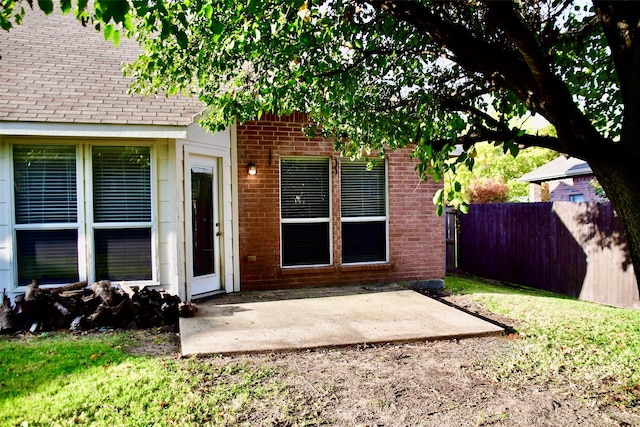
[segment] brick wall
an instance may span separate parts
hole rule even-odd
[[[549,181],[550,201],[571,201],[571,196],[581,194],[584,196],[584,202],[593,202],[604,201],[600,197],[596,195],[593,187],[588,183],[595,177],[592,175],[587,175],[583,176],[578,176],[571,178],[567,178],[559,180]]]
[[[389,264],[353,265],[341,265],[340,187],[339,168],[340,156],[334,151],[332,142],[318,138],[308,139],[300,130],[306,119],[301,113],[281,118],[267,114],[259,121],[239,125],[237,130],[239,183],[239,221],[241,285],[243,290],[400,281],[444,277],[445,271],[444,219],[436,216],[431,198],[441,184],[419,181],[414,170],[415,162],[410,159],[408,150],[393,152],[388,156],[389,242]],[[332,221],[333,265],[328,267],[294,268],[281,268],[280,255],[279,189],[279,164],[281,156],[318,156],[332,159]],[[252,176],[247,175],[247,165],[250,161],[256,164],[257,174]]]
[[[594,175],[584,175],[574,177],[548,181],[549,191],[549,201],[553,202],[562,201],[571,201],[571,196],[582,194],[584,198],[584,202],[606,202],[608,200],[597,195],[594,189],[590,184],[591,179],[595,179]],[[542,201],[541,183],[530,183],[529,190],[529,202],[538,202]]]

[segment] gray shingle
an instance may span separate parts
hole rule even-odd
[[[563,155],[547,163],[519,178],[518,181],[529,182],[541,182],[554,179],[558,179],[580,175],[589,175],[593,173],[588,163],[580,159],[569,157]]]
[[[204,104],[186,97],[146,97],[139,95],[129,95],[128,91],[131,80],[123,76],[121,64],[134,61],[141,50],[134,40],[122,38],[117,48],[91,27],[84,27],[70,14],[63,17],[58,10],[48,17],[36,10],[28,12],[22,25],[13,28],[10,32],[0,31],[0,121],[123,124],[139,124],[181,126],[191,124],[194,116],[204,109]]]

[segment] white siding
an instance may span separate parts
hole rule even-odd
[[[177,140],[175,144],[175,159],[174,163],[175,177],[175,184],[173,190],[176,202],[176,224],[174,238],[176,250],[176,256],[175,270],[178,288],[178,295],[184,300],[188,299],[186,289],[186,256],[185,252],[186,248],[185,236],[184,197],[184,140]]]
[[[13,287],[12,252],[11,243],[11,197],[10,172],[12,169],[10,163],[11,159],[9,148],[2,137],[0,137],[0,292],[5,290],[10,291]]]
[[[174,190],[176,181],[175,168],[175,140],[164,140],[155,145],[157,166],[156,170],[157,188],[157,213],[159,264],[159,275],[160,283],[164,289],[175,294],[179,294],[178,278],[177,274],[178,250],[176,243],[176,237],[178,224],[177,217],[182,205],[178,203]]]
[[[193,124],[187,128],[187,139],[177,141],[176,154],[176,165],[178,165],[176,187],[179,191],[179,201],[184,207],[184,188],[185,152],[191,152],[219,158],[220,175],[222,179],[220,183],[221,203],[220,207],[223,239],[221,243],[222,260],[221,265],[223,273],[222,286],[228,293],[238,289],[237,284],[238,278],[234,273],[237,269],[234,253],[233,236],[234,230],[232,184],[231,131],[227,130],[213,134],[208,133],[197,124]],[[179,212],[180,233],[178,239],[178,246],[187,250],[185,243],[185,212],[182,208]],[[178,264],[181,268],[180,275],[180,282],[186,284],[186,254],[183,249],[181,254],[182,258]],[[183,298],[190,299],[189,290],[185,289],[184,294],[180,293]]]
[[[221,244],[223,276],[223,287],[228,292],[239,290],[237,272],[239,268],[234,257],[234,216],[232,190],[233,168],[231,144],[231,133],[227,131],[211,135],[195,124],[186,129],[187,138],[178,140],[170,138],[165,139],[155,138],[144,141],[152,145],[154,163],[151,174],[155,180],[153,240],[155,253],[154,261],[156,282],[168,291],[186,299],[190,298],[186,284],[186,265],[184,191],[185,152],[198,152],[218,158],[222,181],[220,185],[222,203],[220,207],[224,238]],[[7,137],[0,136],[0,290],[6,288],[9,292],[14,291],[14,275],[12,239],[12,187],[10,146]],[[138,138],[101,138],[95,140],[102,144],[112,144],[142,143]],[[71,143],[90,144],[94,143],[92,138],[70,138]],[[46,142],[47,136],[40,136],[37,140]],[[35,139],[21,137],[22,141]]]

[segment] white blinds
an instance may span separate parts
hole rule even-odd
[[[76,223],[77,219],[76,151],[75,146],[57,146],[15,145],[13,149],[15,184],[15,212],[17,224]]]
[[[330,204],[329,173],[329,164],[327,158],[317,159],[281,159],[281,215],[283,219],[304,218],[326,218],[330,217],[329,208]]]
[[[94,222],[151,222],[151,185],[150,162],[150,147],[104,147],[94,146],[93,151],[93,172]]]
[[[377,217],[386,215],[385,180],[385,167],[384,162],[379,162],[374,166],[372,170],[367,170],[367,166],[366,162],[357,161],[351,162],[347,160],[341,163],[341,217]]]

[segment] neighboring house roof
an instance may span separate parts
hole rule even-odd
[[[588,175],[593,173],[588,163],[580,159],[569,157],[561,156],[532,171],[518,179],[518,181],[531,182],[540,182],[569,177],[583,175]]]
[[[100,124],[119,124],[183,126],[193,123],[194,117],[204,109],[204,104],[183,96],[159,97],[149,97],[127,94],[132,80],[123,76],[122,63],[133,62],[141,51],[135,40],[122,38],[117,48],[91,26],[83,27],[71,13],[63,17],[58,9],[48,16],[37,10],[29,10],[22,24],[15,27],[8,32],[0,30],[0,128],[3,122],[38,122]]]

